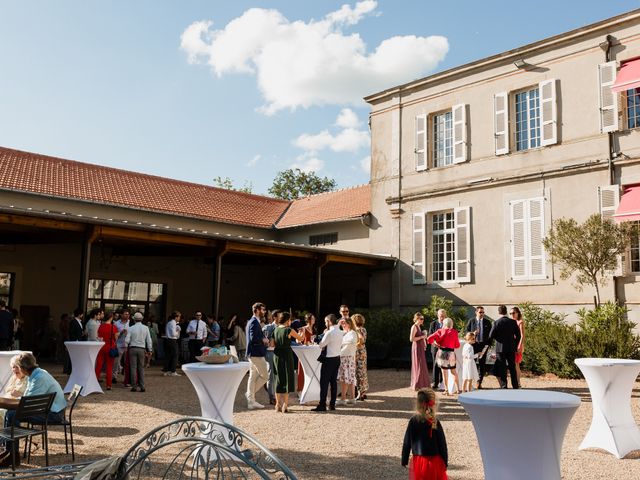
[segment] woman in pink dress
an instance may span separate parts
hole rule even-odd
[[[411,388],[416,391],[421,389],[426,388],[430,385],[430,379],[425,352],[427,347],[426,336],[421,329],[425,319],[421,313],[415,312],[410,334],[410,340],[412,343],[412,349]]]

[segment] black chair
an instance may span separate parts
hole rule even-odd
[[[49,420],[47,423],[48,427],[61,426],[64,428],[66,454],[69,454],[69,447],[67,433],[67,427],[69,430],[69,435],[71,443],[72,461],[75,461],[75,454],[73,437],[72,414],[77,401],[83,388],[81,385],[75,384],[67,399],[67,412],[61,421],[53,421]],[[44,422],[38,419],[30,419],[29,424],[33,426],[37,425],[41,426]]]
[[[19,404],[15,412],[15,421],[8,427],[0,429],[0,439],[6,441],[17,442],[23,438],[30,440],[34,436],[40,435],[43,439],[43,443],[45,447],[45,457],[46,465],[49,466],[48,449],[47,422],[46,420],[56,393],[48,393],[48,394],[25,396],[21,397]],[[28,423],[32,417],[40,417],[44,419],[39,428],[27,428],[20,426],[20,423]],[[12,470],[15,471],[16,461],[16,453],[18,450],[18,446],[15,442],[11,451],[12,461]]]

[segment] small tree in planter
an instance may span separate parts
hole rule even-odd
[[[606,285],[609,273],[617,268],[618,257],[624,253],[629,243],[630,234],[637,230],[627,223],[617,224],[608,219],[604,219],[598,214],[593,214],[584,223],[579,224],[573,219],[562,218],[554,221],[551,229],[543,242],[545,249],[551,254],[553,261],[559,263],[561,270],[561,278],[565,280],[576,274],[574,286],[578,291],[582,291],[585,285],[594,287],[596,292],[596,305],[600,304],[599,285]]]

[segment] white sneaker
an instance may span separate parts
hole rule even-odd
[[[171,372],[170,371],[169,376],[178,377],[182,376],[181,375],[180,373],[176,372]]]
[[[346,404],[345,400],[339,399],[337,400],[336,401],[336,405],[346,405]]]
[[[349,405],[356,405],[356,400],[354,399],[350,399],[346,401],[346,404]]]
[[[259,402],[252,401],[254,402],[249,402],[247,408],[250,410],[261,409],[265,408],[264,405],[257,403]]]

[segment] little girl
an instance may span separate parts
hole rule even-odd
[[[409,480],[447,480],[448,453],[445,435],[440,422],[436,420],[436,412],[435,408],[436,394],[432,389],[424,389],[417,392],[416,407],[416,413],[410,420],[405,433],[402,452],[402,465],[406,467],[409,463],[409,452],[413,453],[409,469]]]
[[[463,371],[462,375],[463,383],[463,392],[471,392],[473,388],[473,382],[478,382],[479,376],[475,361],[476,354],[474,354],[473,344],[475,343],[476,336],[474,332],[468,332],[465,336],[466,342],[462,349],[463,365]]]

